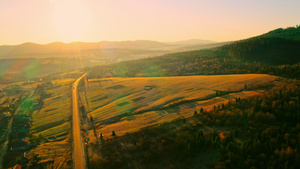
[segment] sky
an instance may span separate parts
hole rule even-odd
[[[31,42],[45,44],[53,42],[63,42],[67,43],[76,41],[89,42],[97,42],[105,40],[112,41],[135,40],[152,40],[165,42],[186,40],[189,39],[200,39],[216,41],[227,41],[238,40],[262,34],[274,29],[295,26],[300,24],[300,0],[0,0],[0,45],[10,45]]]

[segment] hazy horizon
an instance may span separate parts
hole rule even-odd
[[[295,0],[286,2],[277,0],[275,1],[251,1],[243,2],[234,0],[226,1],[198,1],[194,0],[186,1],[181,0],[175,1],[168,0],[140,1],[136,0],[120,1],[113,0],[109,1],[84,0],[30,0],[32,1],[11,0],[11,1],[0,1],[0,24],[1,28],[0,35],[1,36],[0,45],[15,45],[29,42],[42,44],[46,44],[54,42],[61,42],[65,43],[76,42],[122,41],[135,40],[149,40],[163,42],[168,42],[181,41],[191,39],[202,39],[221,42],[238,40],[256,36],[281,27],[288,27],[297,25],[299,21],[297,17],[300,15],[300,11],[298,9],[300,2]]]
[[[31,43],[31,44],[46,45],[57,43],[69,44],[76,43],[93,43],[110,42],[127,42],[144,41],[149,41],[169,44],[173,44],[178,42],[193,41],[193,40],[198,41],[207,41],[207,43],[202,43],[204,44],[217,43],[228,42],[226,41],[213,41],[205,39],[185,39],[174,41],[159,41],[144,39],[137,39],[133,40],[110,40],[92,41],[74,41],[68,42],[56,41],[43,43],[39,43],[30,41],[17,44],[0,44],[0,46],[14,46],[26,44]],[[190,43],[193,44],[195,43]]]

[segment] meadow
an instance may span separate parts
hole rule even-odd
[[[53,80],[49,85],[44,87],[42,86],[38,89],[35,90],[35,94],[32,99],[36,105],[37,108],[35,110],[32,114],[31,119],[32,120],[30,129],[31,135],[35,138],[42,138],[46,141],[40,141],[36,147],[30,151],[30,154],[37,154],[40,159],[39,163],[43,163],[49,161],[54,161],[54,166],[64,165],[65,160],[69,159],[71,151],[70,146],[69,140],[71,125],[70,121],[71,119],[71,85],[75,79],[65,79]],[[40,103],[39,100],[43,100]]]
[[[179,118],[172,121],[149,127],[144,128],[136,132],[128,133],[122,136],[118,135],[108,138],[100,138],[99,141],[89,144],[89,168],[150,168],[250,168],[299,168],[299,133],[300,129],[299,118],[299,97],[300,92],[299,87],[299,81],[288,79],[277,79],[274,85],[264,85],[266,91],[260,95],[244,98],[238,98],[210,110],[197,111],[192,117],[186,118]]]
[[[238,75],[191,76],[163,77],[118,78],[89,79],[89,84],[86,92],[81,92],[81,102],[84,106],[88,117],[92,117],[96,127],[96,133],[99,134],[101,132],[105,138],[110,136],[113,131],[120,136],[130,132],[135,132],[142,128],[151,126],[165,122],[169,122],[178,118],[187,118],[193,116],[194,112],[201,109],[208,110],[212,109],[216,106],[220,106],[230,100],[237,98],[244,98],[250,96],[257,95],[265,91],[259,88],[259,84],[272,84],[277,77],[263,74],[248,74]],[[96,141],[94,132],[91,130],[86,133],[91,141]],[[89,125],[84,125],[86,129],[91,129]]]

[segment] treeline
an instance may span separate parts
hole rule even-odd
[[[91,157],[89,161],[89,168],[202,168],[200,166],[204,164],[210,168],[297,168],[300,164],[300,150],[300,84],[298,81],[287,81],[276,86],[265,94],[245,99],[236,98],[234,101],[230,101],[226,104],[217,106],[211,111],[207,112],[202,109],[198,110],[194,113],[194,117],[186,119],[178,119],[170,123],[165,123],[155,127],[144,129],[138,132],[106,140],[102,139],[101,143],[90,145],[96,151],[101,154],[101,157]]]
[[[289,39],[296,40],[300,40],[300,25],[295,26],[297,27],[289,27],[285,29],[282,28],[276,29],[265,34],[262,36],[269,37],[275,37]]]
[[[196,51],[166,55],[161,57],[150,58],[125,62],[109,65],[94,67],[86,69],[89,73],[88,78],[117,77],[135,77],[144,76],[148,77],[167,76],[175,76],[198,75],[211,75],[234,74],[244,74],[249,73],[268,74],[282,76],[292,78],[300,78],[300,63],[279,65],[270,65],[265,63],[257,62],[242,61],[241,59],[228,57],[229,56],[221,55],[220,51],[210,50],[212,51]]]

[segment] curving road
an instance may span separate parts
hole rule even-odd
[[[73,112],[72,116],[73,116],[72,120],[73,120],[72,124],[73,140],[73,168],[78,169],[86,169],[86,161],[84,149],[84,145],[81,137],[80,124],[80,118],[78,108],[78,99],[77,95],[78,93],[77,88],[78,84],[86,75],[86,73],[83,75],[74,82],[72,86],[72,102]]]

